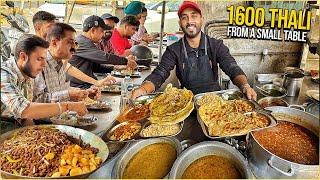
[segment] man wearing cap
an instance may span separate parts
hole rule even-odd
[[[133,1],[131,2],[125,7],[124,12],[126,15],[131,15],[138,16],[141,12],[142,14],[142,8],[146,5],[142,2],[138,1]]]
[[[110,39],[112,35],[112,32],[116,25],[119,21],[119,18],[108,13],[106,13],[101,16],[101,17],[104,21],[106,25],[107,25],[112,28],[110,29],[112,30],[108,30],[103,37],[100,43],[99,44],[99,48],[104,51],[108,53],[110,53],[114,54],[114,52],[111,44]]]
[[[101,40],[104,35],[105,31],[112,29],[104,23],[103,19],[96,15],[92,15],[85,19],[83,26],[83,34],[77,36],[76,41],[80,45],[76,52],[71,58],[70,63],[89,76],[97,79],[93,73],[105,73],[110,72],[110,69],[103,65],[106,64],[123,65],[127,64],[127,68],[133,69],[136,67],[135,56],[128,56],[128,58],[121,57],[105,52],[101,50],[96,46]],[[76,87],[82,88],[86,88],[90,87],[90,84],[86,83],[75,78],[69,76],[71,82],[71,86]]]
[[[131,38],[133,44],[146,44],[153,41],[155,37],[151,35],[148,34],[144,25],[147,15],[147,9],[145,8],[145,4],[139,1],[132,1],[132,2],[128,4],[124,10],[124,13],[127,15],[132,15],[136,17],[139,21],[140,23],[139,27],[137,31]]]
[[[196,3],[189,1],[184,1],[180,7],[178,12],[179,20],[179,24],[185,35],[177,42],[168,47],[162,56],[160,64],[156,68],[144,81],[140,88],[136,89],[133,93],[132,97],[134,98],[147,93],[150,93],[158,89],[170,75],[170,71],[176,66],[176,74],[181,84],[181,86],[191,90],[195,94],[212,91],[221,90],[218,81],[218,65],[229,76],[233,83],[239,87],[242,92],[246,94],[249,99],[256,99],[256,93],[249,85],[245,74],[237,64],[234,58],[230,55],[229,50],[223,43],[222,40],[218,40],[205,35],[201,30],[203,19],[201,10]]]

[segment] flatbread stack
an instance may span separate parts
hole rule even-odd
[[[166,88],[163,94],[160,95],[155,98],[150,104],[150,117],[148,118],[151,123],[163,125],[169,125],[176,124],[186,119],[190,114],[193,111],[194,107],[192,100],[193,98],[193,94],[190,90],[184,89],[180,89],[173,87],[170,83]]]
[[[200,105],[198,112],[201,119],[208,128],[208,132],[210,136],[226,136],[230,135],[234,136],[246,133],[253,129],[264,127],[268,126],[269,122],[265,117],[253,113],[250,115],[246,115],[246,113],[250,112],[255,108],[246,101],[242,100],[232,100],[228,101],[224,100],[220,97],[214,94],[207,94],[197,101],[197,104]]]
[[[87,96],[84,100],[85,105],[87,106],[91,106],[97,104],[98,102],[88,97]]]
[[[201,105],[199,109],[199,114],[202,120],[205,124],[207,126],[214,121],[222,118],[226,115],[236,110],[235,104],[231,102],[227,101],[224,101],[217,98],[216,101],[212,101]]]

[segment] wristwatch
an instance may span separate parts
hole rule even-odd
[[[246,93],[246,88],[250,88],[251,87],[248,83],[244,83],[246,84],[241,85],[240,89],[242,93]]]

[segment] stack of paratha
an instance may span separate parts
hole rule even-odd
[[[210,136],[218,136],[237,135],[242,134],[248,132],[253,129],[264,127],[268,126],[269,122],[266,117],[253,113],[250,115],[245,115],[245,113],[253,111],[254,107],[246,101],[242,100],[233,100],[227,101],[223,99],[217,95],[213,94],[207,94],[197,101],[197,104],[200,106],[198,111],[201,119],[208,128],[208,132]]]
[[[182,121],[188,117],[194,108],[193,102],[192,101],[193,97],[193,93],[189,90],[185,89],[180,89],[173,87],[170,83],[165,90],[164,93],[156,97],[150,104],[150,110],[151,114],[149,118],[150,122],[157,124],[165,125],[169,125],[178,123]]]

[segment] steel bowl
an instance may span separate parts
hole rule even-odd
[[[281,178],[300,179],[311,178],[315,179],[320,176],[319,169],[319,165],[305,165],[292,162],[284,159],[272,153],[259,144],[252,134],[251,132],[247,137],[247,154],[250,167],[257,178],[263,178],[270,179]],[[267,107],[266,110],[272,111],[272,113],[276,118],[278,120],[283,120],[291,122],[300,125],[314,133],[315,135],[319,135],[319,119],[312,115],[303,111],[287,107],[276,106],[274,107]],[[281,119],[276,115],[281,115]]]
[[[99,149],[97,156],[101,157],[102,161],[102,162],[99,167],[95,170],[88,173],[83,174],[75,176],[64,176],[56,178],[57,177],[32,177],[16,175],[0,170],[1,175],[3,178],[10,179],[14,178],[15,179],[19,178],[18,179],[22,178],[27,179],[33,178],[31,179],[63,179],[70,178],[81,179],[86,178],[91,174],[93,173],[101,167],[108,157],[109,153],[109,150],[105,142],[98,136],[92,133],[85,130],[68,126],[62,125],[37,125],[36,127],[56,128],[57,129],[62,132],[67,134],[67,135],[77,139],[81,139],[85,144],[90,144],[90,146]],[[1,135],[0,139],[0,143],[2,143],[6,140],[13,137],[12,136],[17,132],[33,126],[27,126],[29,127],[25,127],[13,130]]]
[[[142,65],[149,67],[153,59],[153,53],[150,48],[146,47],[148,46],[138,45],[136,45],[131,48],[131,52],[132,52],[135,57],[136,55],[137,60],[137,64]]]
[[[279,86],[272,84],[266,84],[262,86],[261,86],[259,90],[262,95],[264,96],[268,96],[282,98],[286,96],[287,94],[287,90]],[[280,95],[272,95],[266,92],[270,92],[272,91],[276,91],[280,92]]]
[[[125,168],[128,164],[131,159],[141,150],[147,146],[158,143],[167,143],[175,147],[177,153],[177,157],[182,151],[182,147],[180,142],[175,138],[169,138],[163,137],[165,138],[156,138],[145,140],[139,141],[132,144],[130,146],[118,160],[115,165],[112,171],[111,177],[113,178],[111,179],[121,179],[124,172]]]
[[[194,145],[185,150],[176,160],[170,172],[169,179],[181,179],[182,176],[184,172],[191,163],[200,158],[206,156],[211,155],[215,155],[223,157],[228,159],[233,162],[236,167],[241,174],[243,178],[252,178],[252,174],[248,166],[246,159],[242,156],[240,152],[235,149],[231,146],[221,142],[213,141],[205,141],[207,142],[202,142]]]
[[[289,105],[286,101],[280,98],[274,97],[266,97],[262,98],[258,100],[258,104],[263,108],[271,106],[281,106],[288,107]],[[266,106],[263,105],[265,104]],[[275,104],[277,105],[272,105]]]

